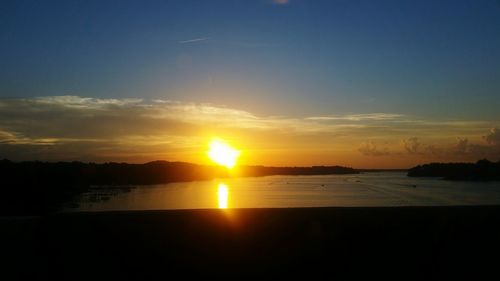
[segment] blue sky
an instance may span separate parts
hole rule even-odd
[[[278,116],[293,118],[381,113],[405,115],[423,119],[438,119],[488,122],[495,127],[500,117],[500,2],[492,0],[476,1],[312,1],[298,0],[280,1],[266,0],[184,1],[3,1],[0,5],[0,97],[29,98],[66,95],[107,99],[139,98],[146,100],[162,99],[186,103],[209,104],[250,112],[258,116]]]

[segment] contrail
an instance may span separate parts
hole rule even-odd
[[[178,41],[178,43],[182,44],[189,43],[198,42],[207,40],[211,39],[209,37],[205,37],[203,38],[198,38],[182,41]]]

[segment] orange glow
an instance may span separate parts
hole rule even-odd
[[[208,155],[211,160],[218,164],[226,167],[229,169],[233,168],[236,164],[238,158],[240,154],[240,152],[223,141],[218,139],[215,139],[210,142],[209,147]]]

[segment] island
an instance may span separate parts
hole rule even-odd
[[[434,163],[419,165],[408,170],[407,176],[412,177],[439,177],[448,180],[473,181],[496,181],[500,180],[500,161],[496,162],[492,162],[488,160],[485,159],[477,161],[476,163]]]

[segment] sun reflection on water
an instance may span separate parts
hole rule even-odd
[[[225,183],[220,183],[218,186],[218,208],[222,209],[226,209],[228,206],[228,194],[229,196],[228,188]]]

